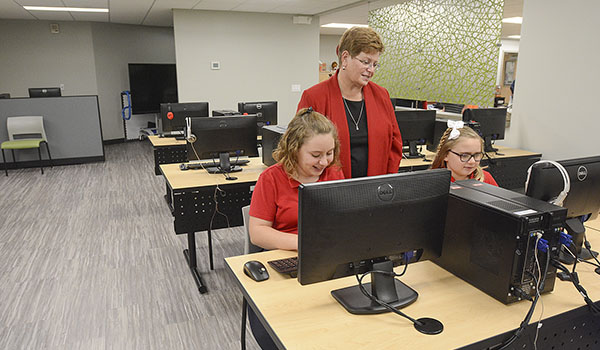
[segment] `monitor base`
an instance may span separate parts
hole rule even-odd
[[[353,286],[331,291],[332,296],[349,312],[353,314],[376,314],[390,312],[390,310],[383,306],[373,301],[362,293],[358,285]],[[397,309],[404,307],[414,302],[418,297],[418,293],[414,290],[399,280],[394,278],[394,282],[397,301],[387,302],[389,305]],[[371,283],[362,284],[368,292],[371,292]]]

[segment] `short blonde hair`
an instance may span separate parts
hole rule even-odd
[[[481,146],[481,152],[484,153],[484,141],[471,127],[465,126],[459,129],[460,134],[457,138],[449,139],[450,132],[452,131],[452,128],[447,128],[443,135],[441,136],[436,155],[431,165],[431,169],[442,168],[447,168],[447,164],[444,160],[450,151],[461,139],[468,138],[479,139]],[[483,170],[479,164],[473,172],[473,179],[480,181],[484,181],[484,175]]]
[[[355,57],[362,52],[368,53],[372,53],[376,52],[381,53],[384,51],[384,46],[380,36],[376,31],[368,27],[353,27],[346,30],[340,40],[337,49],[337,53],[339,62],[342,62],[342,54],[344,51],[348,51],[351,57]]]
[[[340,144],[336,127],[331,121],[310,107],[299,110],[295,116],[288,125],[287,129],[281,138],[276,149],[273,152],[273,157],[277,162],[282,164],[286,173],[292,177],[297,178],[298,174],[297,169],[299,150],[308,139],[316,135],[323,134],[331,134],[334,140],[334,159],[327,167],[340,165],[339,156]]]

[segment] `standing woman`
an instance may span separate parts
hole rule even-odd
[[[340,40],[337,51],[341,68],[330,78],[304,91],[298,106],[298,110],[311,106],[318,112],[328,117],[337,127],[340,143],[340,158],[345,178],[351,178],[392,173],[397,173],[402,156],[402,140],[389,94],[386,89],[370,81],[379,66],[378,61],[384,47],[379,35],[372,28],[354,27],[347,30]]]

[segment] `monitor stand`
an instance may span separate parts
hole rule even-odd
[[[372,283],[363,284],[364,288],[375,297],[395,308],[398,309],[413,303],[418,297],[417,292],[397,279],[390,275],[379,273],[371,273],[371,277]],[[361,292],[359,285],[357,285],[336,290],[331,291],[332,296],[349,312],[353,314],[374,314],[390,312],[390,310],[372,300]],[[373,270],[393,272],[393,263],[389,261],[373,264]]]
[[[573,241],[573,245],[571,245],[575,247],[575,253],[579,259],[584,260],[588,260],[598,256],[598,252],[588,250],[587,248],[584,248],[585,232],[585,227],[579,217],[574,218],[570,218],[565,221],[565,227],[567,230],[568,234],[572,236]],[[571,265],[573,264],[575,259],[573,257],[568,251],[561,249],[559,257],[560,261],[566,264]]]
[[[228,152],[224,152],[219,154],[219,166],[217,167],[210,167],[206,168],[207,172],[212,174],[219,173],[229,173],[242,171],[242,168],[239,166],[232,166],[230,161],[230,157]]]
[[[489,153],[498,151],[498,149],[493,147],[492,144],[492,137],[490,136],[485,136],[484,139],[484,152]]]
[[[418,152],[417,147],[417,142],[415,141],[409,141],[409,154],[405,156],[408,159],[412,159],[423,158],[426,156],[425,155]]]

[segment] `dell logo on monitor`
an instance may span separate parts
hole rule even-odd
[[[588,172],[587,168],[584,166],[580,166],[577,171],[577,177],[579,181],[583,181],[587,178]]]
[[[384,185],[380,185],[377,189],[377,194],[379,198],[383,201],[389,201],[393,199],[394,195],[394,188],[389,184],[382,184]]]

